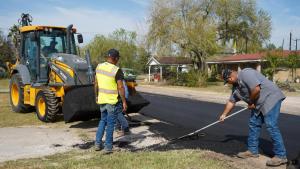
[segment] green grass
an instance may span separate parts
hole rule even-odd
[[[37,117],[35,113],[36,112],[24,113],[19,113],[13,112],[10,104],[9,97],[9,93],[2,93],[0,92],[0,127],[8,127],[27,126],[35,126],[46,125],[52,127],[61,127],[65,125],[64,121],[53,123],[45,123],[40,121]],[[8,90],[9,86],[9,79],[1,79],[0,82],[0,91],[2,90]]]
[[[38,120],[35,114],[36,113],[16,113],[12,111],[11,106],[9,100],[9,94],[7,93],[0,93],[0,105],[1,109],[0,114],[0,127],[11,127],[29,125],[40,125],[45,124]]]
[[[4,169],[35,168],[41,168],[50,169],[54,168],[59,169],[66,169],[64,168],[73,169],[89,168],[110,169],[167,169],[171,168],[182,169],[227,169],[234,168],[224,161],[216,158],[212,157],[205,152],[197,150],[180,150],[160,152],[139,152],[135,153],[131,152],[116,152],[110,155],[103,155],[99,152],[95,152],[91,150],[83,151],[77,150],[70,152],[48,156],[42,158],[24,159],[25,160],[10,161],[0,164],[0,169]]]

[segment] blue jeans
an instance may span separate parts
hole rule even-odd
[[[98,145],[103,145],[102,140],[104,133],[106,127],[106,137],[104,147],[107,150],[112,150],[114,126],[116,121],[117,116],[120,110],[118,107],[118,106],[110,104],[101,104],[100,107],[101,115],[101,119],[99,123],[98,129],[96,135],[96,139],[95,144]],[[121,110],[122,112],[122,109]]]
[[[248,150],[254,154],[258,154],[259,152],[258,151],[259,139],[261,128],[263,123],[265,123],[266,127],[267,130],[271,137],[273,145],[273,151],[275,155],[276,156],[280,158],[286,158],[286,151],[280,131],[278,125],[278,119],[280,111],[282,100],[279,100],[275,105],[266,115],[262,115],[262,113],[261,113],[257,115],[255,110],[251,111],[251,116],[249,122],[249,127],[248,146]]]
[[[120,114],[119,112],[117,116],[116,129],[120,129],[121,127],[122,130],[130,128],[129,127],[129,126],[128,122],[123,113],[124,112],[120,112]]]
[[[119,106],[117,107],[121,110],[118,114],[117,116],[116,127],[115,125],[116,129],[121,129],[119,128],[123,129],[121,130],[128,129],[129,125],[128,122],[125,117],[122,111],[123,108],[122,103],[123,102],[118,102],[116,106]]]

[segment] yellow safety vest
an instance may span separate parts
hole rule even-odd
[[[120,68],[108,62],[104,62],[104,63],[98,65],[96,69],[96,73],[98,88],[98,98],[97,103],[100,104],[116,104],[118,101],[118,91],[117,84],[115,78],[116,74],[119,69]]]

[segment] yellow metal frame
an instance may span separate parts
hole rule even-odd
[[[40,88],[36,88],[29,85],[25,85],[27,86],[24,86],[24,104],[28,104],[32,106],[35,106],[35,104],[39,104],[40,103],[35,103],[37,95],[40,90],[43,90]],[[63,85],[59,87],[50,87],[50,91],[51,90],[55,93],[56,97],[60,97],[62,101],[65,94]]]
[[[74,72],[72,68],[64,63],[58,61],[54,61],[54,64],[58,67],[65,71],[66,72],[73,78],[74,78]]]
[[[66,27],[56,26],[44,26],[32,25],[30,26],[24,26],[19,28],[19,29],[21,33],[26,32],[32,31],[43,30],[51,28],[54,29],[64,29],[65,31]],[[74,28],[72,28],[73,33],[76,33],[77,30]]]

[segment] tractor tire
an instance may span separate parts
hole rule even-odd
[[[38,92],[35,102],[36,113],[39,120],[43,121],[44,122],[55,122],[57,118],[57,114],[59,113],[60,108],[58,100],[58,98],[56,97],[54,92],[47,88],[45,88]]]
[[[19,73],[14,73],[11,78],[9,87],[10,91],[10,102],[12,109],[14,112],[23,113],[31,112],[33,110],[32,107],[32,106],[24,104],[24,85],[21,78]]]

